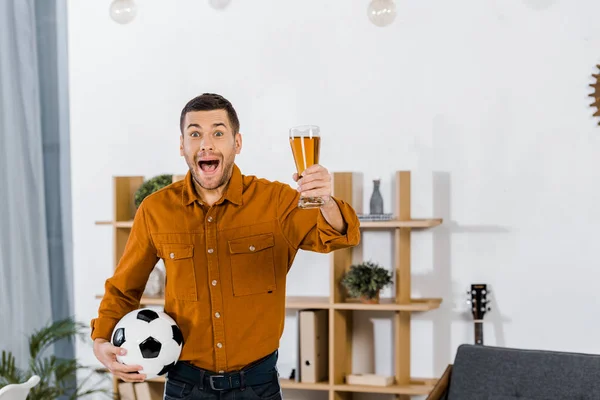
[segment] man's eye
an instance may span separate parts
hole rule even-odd
[[[215,134],[217,136],[223,136],[223,133],[220,131],[216,131]]]
[[[199,137],[199,133],[197,132],[192,132],[190,135],[190,136],[195,137]]]

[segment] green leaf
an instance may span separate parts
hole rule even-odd
[[[112,393],[112,390],[99,387],[82,387],[89,379],[84,379],[78,387],[77,382],[77,373],[81,370],[91,370],[91,369],[78,364],[76,359],[69,359],[59,358],[54,355],[45,355],[47,349],[53,344],[62,340],[72,340],[78,336],[85,340],[87,336],[85,330],[87,326],[70,318],[61,320],[50,323],[40,329],[35,331],[28,337],[29,343],[30,357],[27,363],[29,369],[22,371],[16,367],[16,360],[10,352],[2,351],[0,362],[0,387],[14,383],[22,383],[28,380],[31,376],[36,375],[40,376],[40,382],[30,390],[27,400],[53,400],[63,396],[75,399],[87,396],[96,393]],[[91,375],[99,373],[92,370]]]
[[[65,339],[70,340],[73,336],[82,335],[82,330],[86,327],[81,323],[75,322],[70,317],[62,320],[56,321],[34,332],[29,339],[29,344],[30,354],[32,358],[36,358],[50,346],[59,341]]]
[[[363,296],[371,299],[375,297],[379,291],[392,283],[392,273],[375,262],[367,261],[359,264],[351,265],[349,269],[345,274],[341,281],[342,285],[347,289],[349,296],[357,298]]]
[[[172,184],[172,175],[168,174],[163,174],[154,177],[142,183],[142,184],[134,194],[134,202],[137,209],[143,200],[149,195],[171,184]]]

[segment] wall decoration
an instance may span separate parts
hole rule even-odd
[[[389,25],[395,20],[396,16],[396,6],[394,0],[371,0],[370,4],[368,5],[367,12],[369,18],[371,22],[375,25],[379,27],[384,27]]]
[[[588,86],[592,87],[594,89],[594,93],[588,95],[593,98],[594,102],[590,106],[596,110],[593,116],[596,117],[600,117],[600,73],[592,74],[592,76],[596,81]],[[600,70],[600,64],[596,66]],[[600,125],[600,119],[597,124]]]
[[[131,22],[137,15],[137,8],[136,3],[132,0],[113,0],[110,6],[109,10],[109,14],[112,19],[116,22],[120,24],[127,24]]]
[[[209,3],[212,8],[217,9],[219,10],[224,9],[230,4],[231,0],[209,0]]]

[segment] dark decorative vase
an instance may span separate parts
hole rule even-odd
[[[380,185],[380,179],[376,179],[372,181],[374,186],[372,195],[370,199],[370,214],[374,215],[377,214],[383,214],[383,199],[379,189]]]

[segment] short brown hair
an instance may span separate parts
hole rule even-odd
[[[212,110],[223,109],[227,112],[229,120],[233,130],[234,135],[239,132],[240,125],[237,114],[231,103],[226,99],[220,95],[211,93],[204,93],[196,97],[189,101],[184,107],[181,113],[180,120],[180,128],[182,135],[183,133],[185,116],[188,112],[199,111],[208,111]]]

